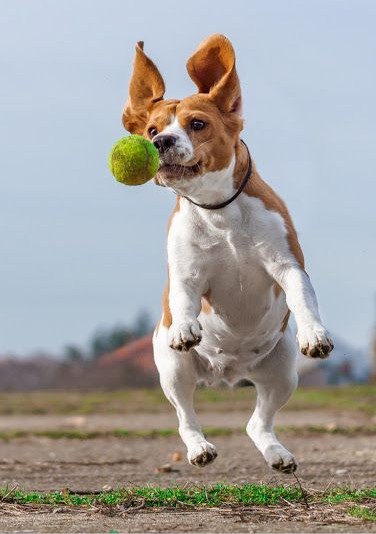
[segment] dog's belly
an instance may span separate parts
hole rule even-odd
[[[210,290],[208,296],[209,306],[204,306],[200,315],[199,320],[203,328],[203,337],[201,343],[195,349],[203,365],[205,372],[205,361],[209,380],[211,375],[226,379],[232,382],[250,373],[252,369],[263,358],[270,353],[283,335],[284,320],[288,311],[284,294],[260,265],[250,256],[231,266],[233,276],[229,276],[225,258],[222,256],[221,268],[214,274],[209,283]]]
[[[217,378],[224,378],[231,382],[247,376],[258,363],[271,352],[283,335],[283,331],[281,327],[282,321],[264,321],[256,327],[250,327],[248,331],[241,332],[232,330],[217,314],[213,313],[209,316],[200,315],[199,319],[203,328],[203,338],[195,350],[202,361],[202,369],[209,379],[213,378],[214,382]]]

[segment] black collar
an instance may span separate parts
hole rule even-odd
[[[238,190],[236,191],[234,195],[227,200],[221,203],[212,205],[210,204],[201,204],[197,203],[188,197],[183,195],[182,196],[189,201],[195,205],[201,208],[206,209],[220,209],[228,205],[234,201],[241,193],[244,189],[252,173],[252,159],[248,148],[245,142],[242,139],[241,141],[246,148],[248,156],[248,167],[246,172],[240,185]]]

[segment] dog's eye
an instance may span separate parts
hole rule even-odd
[[[191,129],[195,131],[202,130],[205,126],[206,125],[204,121],[197,119],[193,119],[191,122],[190,127],[191,125]]]
[[[148,129],[148,133],[151,138],[155,137],[158,133],[158,131],[155,127],[151,127]]]

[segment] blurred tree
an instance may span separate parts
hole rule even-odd
[[[134,322],[133,331],[134,338],[142,337],[148,334],[153,330],[154,324],[149,313],[145,309],[139,313]]]
[[[372,333],[371,342],[371,365],[370,378],[370,382],[376,384],[376,318],[375,320]],[[375,311],[376,309],[376,296],[375,298]],[[376,311],[375,314],[376,316]]]
[[[97,358],[106,353],[121,347],[133,340],[142,337],[151,332],[153,325],[150,315],[147,311],[142,311],[137,316],[132,326],[117,325],[106,329],[97,330],[89,342],[89,355],[93,358]]]
[[[63,355],[64,359],[69,361],[72,362],[81,362],[85,359],[85,354],[83,350],[78,347],[74,345],[68,345],[64,347],[63,351]]]
[[[89,342],[89,356],[93,358],[97,358],[105,353],[110,352],[130,342],[135,338],[131,329],[127,327],[119,325],[106,329],[97,330],[94,334]]]
[[[152,331],[153,327],[153,323],[149,313],[146,311],[141,311],[136,318],[131,326],[121,325],[120,324],[106,328],[97,329],[89,340],[87,351],[75,345],[67,345],[63,351],[63,356],[66,361],[73,362],[78,362],[90,359],[95,359],[106,353],[110,352],[117,349],[134,340],[144,336]]]

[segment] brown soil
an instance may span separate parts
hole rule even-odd
[[[123,415],[115,414],[99,415],[0,415],[0,431],[17,430],[33,431],[37,430],[77,428],[85,430],[107,430],[119,428],[124,428],[132,430],[173,428],[177,428],[177,419],[173,410],[162,406],[159,413],[127,413]],[[376,424],[376,416],[370,416],[361,412],[346,412],[331,410],[312,410],[307,411],[286,409],[280,412],[276,418],[276,426],[315,426],[336,425],[340,427],[358,427],[362,425],[367,426]],[[205,427],[222,427],[245,428],[252,411],[251,407],[248,411],[241,410],[220,412],[207,408],[199,414],[200,423]]]
[[[218,449],[219,456],[213,464],[201,470],[187,463],[183,446],[178,437],[145,439],[137,438],[100,438],[85,440],[35,438],[21,438],[1,442],[0,473],[0,485],[17,483],[24,490],[58,491],[67,488],[73,491],[100,491],[104,486],[119,487],[148,484],[165,486],[195,484],[262,482],[274,484],[294,484],[295,480],[292,475],[281,475],[269,469],[246,435],[212,438]],[[196,532],[376,532],[376,524],[349,517],[340,507],[316,505],[308,510],[301,504],[270,507],[223,508],[213,510],[139,510],[132,513],[125,510],[19,506],[2,503],[0,509],[0,531],[59,532]],[[295,453],[300,462],[298,474],[304,487],[310,490],[323,490],[332,486],[369,487],[375,484],[376,460],[374,437],[363,435],[351,436],[324,434],[301,434],[281,433],[281,441]],[[61,428],[65,425],[87,428],[152,428],[175,427],[174,414],[161,414],[160,418],[150,414],[138,414],[137,418],[120,423],[117,416],[85,420],[50,417],[44,422],[31,416],[24,420],[24,426],[20,428],[21,419],[1,417],[0,429]],[[345,414],[321,414],[319,422],[317,413],[287,412],[280,416],[279,425],[344,424]],[[211,426],[241,426],[246,420],[245,414],[232,414],[216,416],[205,413],[205,423]],[[170,462],[172,472],[157,472],[157,468]],[[174,463],[171,456],[178,451],[182,453],[182,460]],[[365,422],[356,417],[352,424],[358,426]]]
[[[226,508],[202,510],[155,510],[149,511],[141,510],[131,513],[117,511],[111,512],[106,510],[47,507],[43,510],[39,507],[30,507],[28,511],[21,507],[0,504],[1,532],[23,532],[27,533],[42,532],[96,533],[101,532],[115,533],[142,532],[158,532],[173,533],[180,532],[221,533],[317,533],[355,533],[376,532],[375,525],[346,515],[341,506],[335,509],[318,505],[313,509],[306,509],[301,506],[285,507],[270,507]]]

